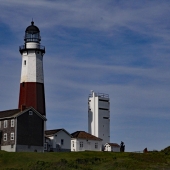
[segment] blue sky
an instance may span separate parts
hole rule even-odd
[[[137,1],[135,0],[74,0],[70,1],[66,0],[47,0],[31,0],[27,1],[19,0],[0,0],[0,106],[0,110],[5,110],[17,108],[18,104],[19,88],[21,69],[21,56],[19,52],[19,46],[25,44],[23,39],[26,27],[29,26],[33,18],[35,25],[39,27],[42,39],[41,44],[46,47],[46,53],[44,56],[44,71],[47,119],[47,129],[64,128],[71,133],[78,130],[83,130],[87,131],[88,121],[87,123],[88,96],[91,90],[97,92],[109,94],[111,106],[111,142],[119,143],[123,140],[126,146],[126,151],[141,151],[146,147],[150,150],[160,150],[170,145],[170,135],[169,131],[170,127],[170,66],[170,5],[170,1],[150,0]]]

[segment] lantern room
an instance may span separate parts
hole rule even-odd
[[[40,32],[39,28],[36,26],[35,26],[33,21],[32,21],[30,26],[27,27],[25,33],[25,38],[24,36],[25,43],[30,42],[34,42],[39,43],[41,41]]]

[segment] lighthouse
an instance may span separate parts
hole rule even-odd
[[[45,47],[41,45],[40,44],[41,39],[39,27],[35,26],[33,21],[32,21],[30,26],[27,27],[25,31],[25,35],[24,40],[25,41],[24,45],[20,46],[19,48],[22,58],[21,76],[20,83],[20,87],[19,102],[18,107],[19,109],[31,107],[35,108],[36,110],[44,116],[46,116],[45,101],[44,83],[43,64],[43,57],[45,53]]]

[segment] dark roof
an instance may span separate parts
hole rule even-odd
[[[91,140],[102,140],[102,139],[88,133],[84,131],[77,131],[71,134],[73,137],[74,138],[86,139]]]
[[[40,117],[45,120],[48,120],[36,110],[32,107],[28,107],[30,108],[26,108],[26,109],[22,111],[19,109],[14,109],[10,110],[0,111],[0,119],[4,119],[8,118],[17,117],[24,113],[25,112],[26,112],[31,109],[32,110]]]
[[[36,26],[35,26],[33,21],[32,21],[30,26],[27,27],[25,32],[32,34],[35,34],[40,32],[39,28]]]
[[[12,117],[12,116],[16,115],[21,112],[20,109],[14,109],[10,110],[0,111],[0,118],[8,117]]]
[[[54,129],[52,130],[46,130],[45,133],[46,136],[52,136],[59,132],[60,131],[64,131],[65,132],[70,136],[72,135],[64,129]]]
[[[116,143],[107,143],[111,146],[118,147],[119,147],[121,146]]]
[[[45,131],[45,135],[50,136],[54,135],[55,134],[61,130],[63,129],[55,129],[53,130],[47,130]]]

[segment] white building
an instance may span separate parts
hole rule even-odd
[[[119,145],[116,143],[106,143],[104,146],[105,150],[104,148],[104,151],[116,152],[120,152],[120,145]]]
[[[53,150],[51,148],[52,144],[52,140],[49,138],[45,136],[44,145],[44,152],[49,152]]]
[[[51,150],[49,151],[60,152],[67,152],[71,151],[71,136],[69,132],[68,132],[64,129],[56,129],[52,130],[46,130],[45,132],[45,136],[47,137],[52,141],[47,140],[45,141],[46,143],[45,150],[47,151]],[[50,150],[48,146],[50,145]]]
[[[92,94],[89,95],[88,102],[88,132],[93,135],[95,136],[103,139],[103,145],[110,142],[110,106],[109,95],[105,94],[98,93],[98,94],[92,91]]]
[[[101,151],[102,149],[102,139],[99,138],[88,133],[84,131],[77,131],[71,134],[72,135],[71,144],[71,151],[83,151],[87,150],[92,151]]]

